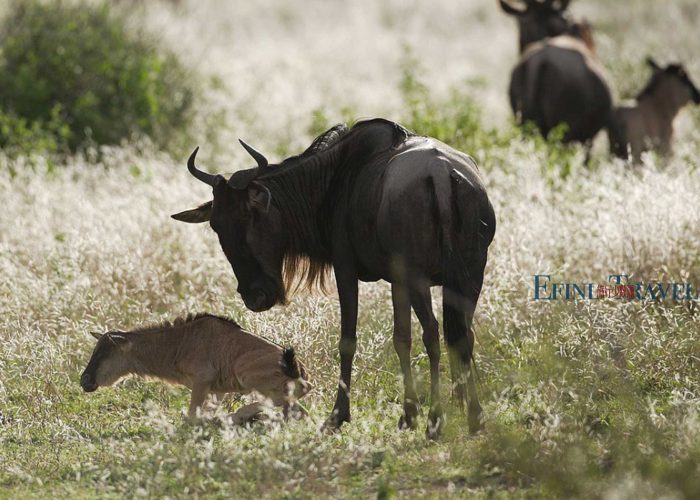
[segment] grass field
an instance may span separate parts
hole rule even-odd
[[[326,123],[378,115],[398,120],[420,133],[435,134],[478,158],[499,221],[476,318],[476,356],[486,431],[472,437],[458,408],[449,404],[446,432],[437,443],[424,439],[425,410],[415,433],[397,430],[403,396],[398,361],[391,342],[391,298],[386,283],[361,285],[358,343],[352,392],[353,421],[333,436],[318,432],[334,401],[338,372],[339,310],[337,296],[297,295],[289,306],[257,314],[247,311],[237,293],[233,274],[210,227],[179,224],[168,215],[209,199],[210,191],[187,174],[183,158],[172,158],[138,142],[102,150],[98,165],[76,157],[46,173],[41,158],[13,160],[0,156],[0,497],[248,497],[529,496],[631,498],[698,498],[700,494],[700,333],[697,301],[534,301],[533,274],[547,274],[561,282],[606,282],[608,274],[629,274],[634,281],[690,283],[700,291],[700,112],[687,108],[678,119],[674,158],[666,162],[651,155],[636,169],[607,158],[605,139],[600,136],[590,168],[584,167],[581,149],[551,146],[516,131],[509,120],[506,95],[508,73],[516,57],[516,27],[492,1],[439,2],[305,2],[303,12],[280,0],[243,3],[185,2],[179,10],[158,1],[136,13],[196,71],[215,81],[206,113],[222,116],[214,147],[202,142],[202,164],[224,173],[251,166],[235,140],[239,135],[275,159],[301,150]],[[202,311],[230,316],[255,333],[295,347],[313,376],[316,389],[304,399],[311,418],[286,424],[237,428],[217,418],[191,424],[184,419],[188,390],[130,378],[116,387],[85,395],[77,382],[94,344],[88,332],[128,328]],[[682,60],[697,83],[700,79],[697,34],[700,8],[694,0],[609,2],[578,0],[571,11],[586,15],[598,30],[599,53],[619,97],[630,97],[645,81],[644,56]],[[414,317],[414,363],[421,395],[428,395],[428,362]],[[216,412],[223,417],[242,402],[231,397]],[[442,367],[444,397],[449,397],[447,362]],[[434,290],[435,311],[440,311],[440,293]]]

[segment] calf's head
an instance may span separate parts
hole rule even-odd
[[[686,70],[682,64],[672,64],[662,67],[650,57],[647,60],[647,64],[651,67],[653,72],[651,80],[640,96],[654,91],[660,88],[668,97],[676,108],[680,108],[690,102],[700,105],[700,92],[689,76]]]
[[[558,36],[564,34],[570,34],[578,36],[576,24],[565,17],[564,12],[568,6],[570,0],[498,0],[503,11],[516,17],[519,27],[519,46],[521,54],[530,43],[536,42],[545,38]]]
[[[99,387],[111,386],[128,373],[129,362],[128,354],[133,344],[123,332],[109,332],[105,334],[91,333],[98,340],[91,357],[80,379],[81,386],[85,392],[93,392]]]
[[[271,191],[255,179],[272,169],[263,155],[241,141],[242,145],[257,162],[259,167],[237,172],[227,181],[223,176],[210,174],[197,169],[195,159],[198,149],[194,150],[188,161],[188,169],[195,178],[211,186],[214,199],[194,209],[171,215],[174,219],[191,223],[209,222],[211,227],[217,234],[223,251],[231,265],[238,282],[238,291],[248,309],[258,312],[267,310],[277,304],[285,302],[285,289],[283,279],[283,266],[286,237],[279,211],[272,202]]]

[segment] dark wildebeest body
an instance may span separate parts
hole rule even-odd
[[[645,87],[636,98],[636,106],[620,106],[615,108],[608,130],[611,153],[626,160],[631,155],[633,161],[639,163],[642,152],[652,149],[665,156],[670,155],[673,132],[673,121],[682,107],[691,102],[700,105],[700,92],[691,80],[681,64],[671,64],[662,68],[651,59],[646,62],[652,67],[653,75]]]
[[[339,126],[320,136],[304,154],[270,167],[264,157],[247,146],[260,167],[235,173],[229,180],[197,171],[191,156],[190,172],[214,187],[214,202],[173,217],[190,222],[210,221],[239,281],[239,291],[249,309],[264,310],[283,302],[295,271],[303,274],[308,285],[323,279],[325,270],[334,269],[341,307],[341,376],[336,403],[327,424],[336,428],[350,419],[349,394],[352,361],[355,352],[359,281],[391,281],[394,312],[394,341],[404,376],[405,400],[401,425],[414,427],[418,409],[410,364],[410,311],[412,306],[423,328],[423,338],[430,359],[431,379],[431,408],[428,427],[429,436],[437,436],[444,422],[439,393],[439,342],[437,321],[432,311],[430,286],[444,286],[444,326],[458,398],[463,401],[469,384],[469,428],[478,428],[480,409],[472,378],[467,376],[473,348],[472,316],[481,290],[488,247],[495,232],[495,217],[473,159],[433,139],[416,136],[394,123],[378,119],[358,123],[350,129]]]
[[[565,142],[575,141],[584,143],[590,141],[607,123],[612,103],[610,92],[602,72],[598,67],[583,43],[570,37],[561,36],[533,46],[526,51],[512,73],[509,91],[511,107],[522,123],[532,122],[536,124],[541,134],[545,137],[561,123],[567,126],[563,138]]]
[[[509,88],[510,103],[514,114],[521,123],[533,122],[544,137],[560,124],[564,124],[566,129],[562,138],[565,143],[574,141],[588,144],[607,123],[610,115],[612,100],[604,72],[595,55],[590,26],[587,22],[571,22],[562,15],[569,2],[561,2],[528,0],[520,10],[501,0],[501,6],[507,13],[516,15],[519,25],[521,58],[512,73]]]

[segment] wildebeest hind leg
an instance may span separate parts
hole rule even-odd
[[[188,414],[189,418],[193,418],[197,416],[197,409],[201,409],[202,406],[208,394],[209,390],[209,385],[205,383],[197,382],[193,384],[190,405]]]
[[[451,370],[455,387],[454,396],[461,406],[468,397],[468,421],[470,432],[476,432],[482,428],[481,417],[481,409],[476,392],[476,388],[470,372],[474,343],[474,336],[472,325],[475,308],[480,294],[483,278],[485,259],[466,260],[462,261],[471,264],[460,277],[458,273],[448,276],[448,282],[443,290],[444,329],[450,355]]]
[[[474,314],[476,306],[480,293],[483,281],[483,272],[485,261],[483,265],[475,266],[470,276],[471,279],[467,288],[466,313],[467,340],[469,355],[466,365],[466,371],[468,402],[468,423],[470,431],[473,432],[483,429],[482,414],[482,409],[479,402],[476,386],[474,378],[476,371],[473,365],[474,360],[473,355],[475,338],[474,334],[473,323]]]
[[[431,392],[430,408],[426,433],[428,438],[435,439],[440,435],[444,426],[444,415],[441,404],[440,395],[440,378],[439,369],[440,355],[439,326],[432,309],[431,293],[429,287],[423,287],[411,290],[411,303],[423,330],[422,338],[427,352],[430,364]]]
[[[411,304],[408,289],[395,282],[392,286],[392,298],[394,317],[394,324],[393,343],[398,356],[403,376],[404,386],[404,413],[399,421],[399,428],[415,428],[418,411],[418,402],[410,362],[411,340]]]

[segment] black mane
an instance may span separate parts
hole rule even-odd
[[[400,124],[379,118],[358,121],[350,128],[345,123],[337,124],[321,134],[314,139],[309,147],[301,154],[287,158],[276,167],[274,167],[274,171],[263,175],[261,178],[268,177],[279,171],[280,167],[287,167],[295,165],[316,155],[328,150],[339,143],[350,139],[360,131],[365,128],[378,125],[388,125],[393,127],[394,131],[394,141],[390,144],[393,146],[411,136],[415,135]]]
[[[277,166],[272,166],[254,179],[270,190],[271,203],[280,209],[291,240],[284,256],[284,283],[287,291],[303,288],[311,289],[317,287],[325,291],[326,278],[331,268],[330,251],[326,242],[331,221],[332,205],[341,199],[337,192],[357,170],[371,164],[371,159],[388,153],[415,135],[397,123],[382,119],[376,118],[357,122],[350,128],[343,124],[336,125],[318,136],[303,153],[286,159]]]

